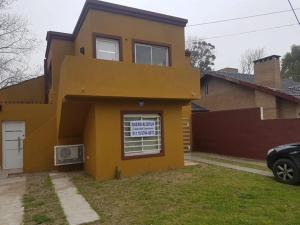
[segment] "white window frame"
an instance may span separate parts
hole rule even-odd
[[[103,37],[99,36],[97,36],[95,40],[95,46],[96,56],[95,54],[96,59],[102,60],[115,61],[120,61],[120,50],[121,46],[120,45],[120,41],[116,39]],[[98,41],[101,40],[104,42],[111,43],[115,43],[116,49],[116,51],[115,52],[98,49]],[[101,59],[103,58],[98,57],[98,52],[108,53],[111,54],[115,54],[115,58],[111,60],[105,59]]]
[[[163,66],[168,67],[170,66],[169,53],[170,55],[169,51],[169,47],[165,46],[153,45],[149,44],[135,43],[134,46],[135,53],[135,57],[134,61],[137,65],[137,48],[136,48],[137,46],[150,47],[151,49],[151,63],[149,64],[145,64],[148,65],[154,65],[161,66],[157,64],[153,64],[153,47],[166,49],[167,50],[166,59],[166,65],[160,65]]]
[[[162,153],[163,149],[163,136],[162,131],[163,133],[162,125],[163,127],[162,120],[162,114],[160,113],[148,113],[144,112],[146,113],[123,113],[122,115],[123,125],[122,130],[123,128],[122,136],[123,134],[123,144],[122,148],[124,158],[129,157],[153,155],[157,155]],[[130,122],[130,117],[135,118],[139,117],[141,121],[142,120],[147,120],[155,118],[156,120],[155,130],[157,133],[153,138],[145,136],[146,137],[138,137],[136,138],[140,138],[140,140],[136,140],[128,141],[126,139],[130,138],[130,131],[125,129],[131,126],[125,124]],[[126,148],[140,148],[139,150],[126,152]],[[157,142],[157,144],[148,144],[147,146],[147,142]],[[145,147],[150,148],[148,147],[153,147],[153,149],[144,149]],[[134,142],[135,143],[141,143],[141,145],[134,145]],[[148,139],[151,138],[150,140]]]

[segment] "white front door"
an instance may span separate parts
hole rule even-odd
[[[13,121],[6,121],[2,123],[2,139],[3,165],[3,169],[19,169],[23,168],[23,141],[25,137],[25,122]]]

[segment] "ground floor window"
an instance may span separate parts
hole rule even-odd
[[[124,112],[122,115],[122,129],[123,147],[122,145],[123,153],[123,157],[127,157],[146,156],[161,155],[163,152],[163,146],[162,123],[162,113],[141,113]]]

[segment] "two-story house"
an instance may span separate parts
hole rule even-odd
[[[82,144],[84,148],[84,168],[86,172],[100,180],[113,178],[117,167],[124,177],[141,173],[182,167],[184,163],[182,118],[189,113],[189,101],[200,98],[199,73],[191,68],[189,60],[185,55],[184,42],[184,30],[188,20],[161,14],[94,0],[87,0],[72,34],[49,31],[47,35],[47,46],[44,64],[45,68],[45,75],[2,90],[0,90],[2,132],[0,156],[1,169],[18,169],[25,172],[47,171],[60,168],[54,166],[54,146],[61,146]]]

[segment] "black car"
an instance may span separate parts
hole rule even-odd
[[[275,177],[278,181],[283,183],[290,184],[296,184],[300,183],[300,143],[295,143],[291,144],[288,144],[276,147],[270,150],[269,151],[267,157],[267,163],[268,167],[272,170]]]

